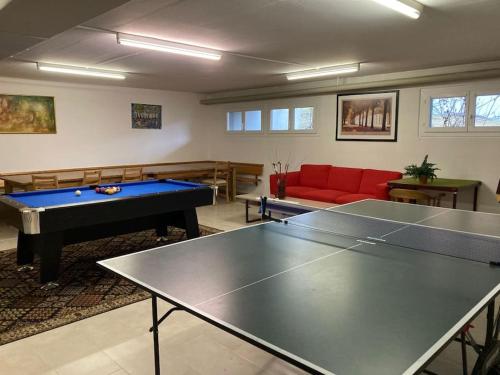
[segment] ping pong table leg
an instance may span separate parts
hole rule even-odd
[[[160,365],[159,348],[158,325],[157,299],[156,295],[152,295],[152,318],[153,322],[152,327],[154,346],[154,355],[155,371],[155,375],[160,375]]]
[[[491,345],[493,341],[494,331],[494,326],[495,320],[494,316],[495,312],[495,301],[493,300],[488,304],[487,315],[487,326],[485,344],[485,348],[489,348]]]

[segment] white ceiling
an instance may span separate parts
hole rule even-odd
[[[35,79],[107,84],[136,87],[209,93],[220,91],[280,85],[287,82],[282,73],[316,67],[361,62],[361,71],[353,75],[368,75],[477,62],[500,60],[500,0],[420,0],[426,9],[420,19],[412,20],[369,0],[89,0],[83,2],[64,0],[14,0],[0,14],[0,60],[0,75]],[[222,50],[226,52],[220,62],[195,59],[117,45],[114,32],[144,35]],[[37,72],[35,61],[126,71],[130,73],[125,81],[118,82],[99,79],[80,78]]]

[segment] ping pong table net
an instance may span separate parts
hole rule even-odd
[[[418,222],[414,223],[399,222],[375,217],[370,217],[330,210],[320,210],[314,212],[289,218],[280,222],[287,227],[289,235],[296,236],[306,240],[325,243],[334,247],[348,248],[358,244],[367,244],[398,247],[402,250],[423,251],[500,266],[500,237],[458,231],[450,229],[427,226]]]

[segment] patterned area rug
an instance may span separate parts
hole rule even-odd
[[[33,335],[132,303],[148,298],[149,294],[121,278],[101,269],[96,265],[96,261],[184,240],[185,236],[184,230],[173,228],[169,233],[168,242],[157,243],[154,230],[125,235],[72,245],[65,247],[61,261],[60,276],[58,280],[60,287],[50,290],[41,290],[39,282],[39,264],[35,262],[33,271],[18,272],[16,262],[16,250],[0,251],[0,345]],[[218,232],[216,229],[200,226],[202,236]]]

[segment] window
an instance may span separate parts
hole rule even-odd
[[[421,90],[420,118],[420,124],[419,131],[420,135],[433,135],[437,136],[441,135],[472,136],[487,132],[493,133],[500,133],[500,88],[496,87],[494,90],[475,91],[474,83],[468,85],[427,89]],[[488,88],[488,86],[483,84],[479,88]]]
[[[302,131],[306,131],[313,130],[313,119],[314,107],[306,107],[302,108],[294,108],[294,130]]]
[[[271,116],[270,127],[271,131],[288,131],[289,129],[289,109],[287,108],[285,109],[272,109],[271,112]]]
[[[315,134],[315,113],[316,109],[314,106],[305,104],[301,106],[290,106],[278,104],[274,108],[269,105],[263,104],[259,107],[242,109],[235,111],[228,111],[226,114],[226,129],[228,133],[241,134],[265,134],[263,133],[272,134]]]
[[[459,97],[443,97],[431,98],[431,116],[429,124],[430,128],[465,128],[466,124],[466,96],[461,96]]]
[[[242,131],[243,129],[243,119],[242,112],[228,112],[227,115],[227,131],[233,132],[238,131]]]
[[[252,110],[243,112],[242,111],[234,112],[227,112],[227,132],[259,132],[262,130],[261,119],[261,110]]]
[[[245,114],[245,131],[260,131],[262,130],[261,123],[261,111],[259,110],[254,110],[252,111],[246,111]]]
[[[479,95],[476,96],[475,105],[474,118],[474,122],[473,126],[477,128],[481,128],[500,127],[500,92],[499,94]]]

